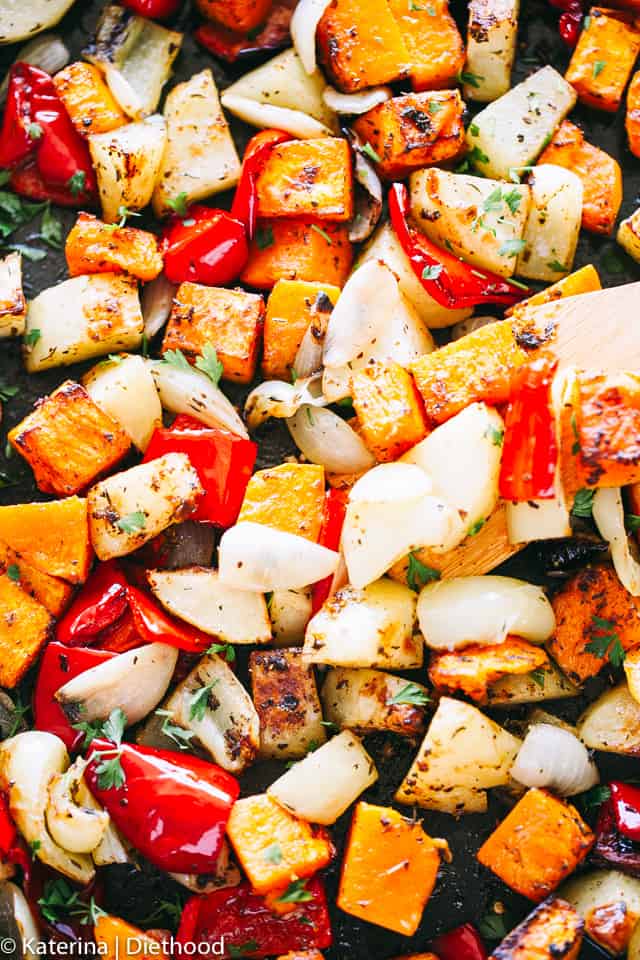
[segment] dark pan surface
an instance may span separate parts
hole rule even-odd
[[[502,885],[493,875],[478,864],[474,853],[505,812],[498,798],[492,798],[489,814],[469,816],[457,821],[445,815],[424,812],[424,825],[429,834],[447,838],[453,855],[452,864],[444,864],[418,934],[410,940],[356,920],[335,909],[333,922],[335,946],[325,954],[329,960],[385,960],[396,955],[425,950],[431,937],[468,920],[478,924],[497,901],[505,905],[513,924],[526,914],[529,905]],[[6,459],[4,452],[7,431],[25,415],[37,398],[47,394],[67,376],[78,377],[86,367],[60,369],[30,377],[23,372],[18,344],[0,341],[0,381],[19,386],[19,394],[5,406],[0,432],[0,471],[15,479],[15,485],[0,490],[0,504],[44,498],[34,486],[30,470],[17,457]],[[557,13],[542,0],[523,0],[518,58],[513,82],[517,82],[548,62],[564,73],[569,56],[556,31]],[[627,216],[640,204],[640,161],[633,157],[626,146],[622,111],[618,116],[577,108],[572,116],[584,127],[588,139],[618,159],[624,171],[624,200],[620,217]],[[389,803],[408,767],[416,748],[399,738],[376,736],[366,741],[380,772],[380,780],[364,797],[372,802]],[[640,268],[612,240],[582,233],[575,264],[576,268],[591,262],[597,266],[604,286],[613,286],[640,279]],[[246,64],[228,71],[194,43],[188,27],[196,20],[186,5],[175,26],[186,31],[185,42],[174,69],[179,81],[206,67],[211,67],[221,88],[248,68]],[[79,0],[59,28],[75,59],[85,43],[106,0]],[[50,250],[45,261],[25,264],[25,293],[30,297],[67,277],[63,255]],[[277,463],[292,449],[284,430],[276,423],[261,430],[259,467]],[[637,762],[603,756],[597,758],[604,780],[613,775],[630,778],[639,774]],[[257,792],[277,775],[273,765],[261,765],[252,770],[243,786],[245,793]],[[136,922],[136,904],[123,902],[122,877],[118,877],[112,910],[120,899],[123,914]],[[340,858],[328,876],[328,895],[335,902]],[[13,238],[27,243],[37,237],[38,219]],[[350,814],[340,820],[334,832],[339,851],[343,844]],[[233,130],[240,150],[248,139],[249,129],[234,121]],[[519,559],[518,574],[538,579],[534,566],[528,567],[527,556]],[[454,10],[464,31],[467,4],[454,0]],[[596,948],[586,944],[581,956],[585,960],[606,956]],[[57,210],[67,233],[75,214]],[[3,68],[13,60],[14,52],[10,47],[0,53]],[[577,715],[578,704],[561,707]],[[233,399],[240,401],[243,395],[232,391]],[[632,315],[628,323],[639,322]]]

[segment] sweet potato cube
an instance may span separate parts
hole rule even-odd
[[[9,568],[13,577],[23,590],[42,604],[53,616],[58,617],[62,614],[70,602],[73,592],[72,586],[63,580],[41,571],[28,562],[4,542],[0,539],[0,572],[4,574]]]
[[[153,957],[157,960],[167,960],[167,954],[162,947],[161,941],[119,918],[106,914],[98,918],[94,927],[94,934],[100,957],[104,956],[107,960],[131,960],[135,957]]]
[[[365,3],[360,0],[331,0],[318,25],[316,36],[321,61],[335,85],[344,92],[351,93],[367,87],[383,84],[407,76],[413,59],[404,41],[400,27],[393,15],[386,0],[376,0],[375,4]]]
[[[409,367],[425,405],[427,416],[436,423],[442,423],[475,401],[484,401],[492,405],[503,403],[509,398],[513,371],[526,360],[526,352],[519,346],[509,320],[488,325],[475,331],[470,334],[412,362]]]
[[[565,120],[559,127],[550,143],[538,159],[538,164],[552,164],[564,167],[575,173],[583,183],[582,227],[596,233],[608,234],[612,233],[622,200],[622,176],[620,166],[616,160],[599,148],[585,141],[583,131],[574,124]]]
[[[293,816],[265,793],[237,800],[233,807],[227,826],[227,834],[238,858],[254,889],[261,894],[283,889],[294,880],[310,876],[327,865],[331,859],[331,845],[323,832],[313,830],[310,824]]]
[[[413,89],[417,91],[432,90],[453,86],[465,63],[465,46],[455,22],[449,11],[448,0],[436,0],[425,3],[410,3],[406,0],[388,0],[388,5],[397,24],[410,56],[410,73]]]
[[[273,0],[196,0],[196,5],[203,16],[210,20],[220,23],[235,33],[246,33],[252,31],[263,23],[270,12],[273,5]]]
[[[545,960],[557,957],[567,960],[577,960],[582,942],[584,923],[577,911],[567,902],[559,898],[550,898],[537,907],[518,926],[514,928],[493,952],[489,960],[530,960],[534,958]]]
[[[77,276],[82,274],[124,272],[146,282],[154,279],[163,270],[163,261],[156,236],[148,231],[126,226],[115,229],[92,215],[82,212],[67,237],[65,245],[65,254],[70,275]]]
[[[635,157],[640,157],[640,71],[637,71],[633,76],[629,85],[627,96],[625,124],[629,144],[629,148]]]
[[[393,808],[372,805],[361,801],[355,808],[344,859],[337,903],[340,909],[359,918],[407,936],[414,934],[420,922],[424,908],[434,888],[440,861],[438,847],[424,831],[420,822],[406,819]]]
[[[556,619],[556,629],[549,645],[549,652],[570,680],[580,683],[598,674],[607,661],[607,648],[618,641],[624,651],[640,644],[640,600],[634,597],[623,587],[614,570],[608,566],[594,566],[582,570],[564,584],[552,601]],[[610,644],[606,643],[606,636],[610,636]]]
[[[240,278],[242,283],[258,289],[271,289],[279,279],[313,281],[343,287],[349,274],[353,258],[353,249],[348,237],[348,226],[341,224],[326,223],[322,226],[296,219],[276,219],[259,221],[257,232],[250,246],[249,260]]]
[[[84,136],[109,132],[128,123],[129,119],[122,110],[113,96],[100,70],[94,65],[81,61],[76,61],[65,67],[54,76],[53,81],[58,95],[62,101],[77,131]]]
[[[472,645],[456,652],[432,653],[429,668],[429,678],[433,686],[441,692],[454,694],[459,692],[477,701],[484,701],[487,694],[487,687],[501,677],[507,675],[526,674],[549,665],[549,658],[543,649],[519,638],[510,636],[501,644],[494,646]]]
[[[273,149],[261,170],[257,181],[258,213],[260,217],[310,217],[338,222],[351,220],[353,215],[353,187],[350,149],[346,140],[334,137],[286,141]]]
[[[537,788],[531,788],[522,798],[488,838],[477,853],[478,860],[515,891],[536,902],[541,902],[570,874],[587,855],[595,840],[593,833],[574,807]]]
[[[290,380],[296,355],[309,325],[313,323],[318,337],[322,337],[330,314],[340,294],[340,288],[330,284],[281,279],[275,285],[267,301],[264,331],[264,342],[262,368],[265,379]]]
[[[380,159],[376,164],[378,172],[387,179],[403,179],[412,172],[431,164],[439,163],[457,156],[465,145],[465,132],[462,118],[464,107],[459,91],[446,90],[429,93],[415,93],[394,97],[379,105],[356,119],[354,129]]]
[[[315,541],[319,538],[324,512],[324,467],[312,464],[284,463],[273,467],[256,472],[249,481],[238,520],[259,523]]]
[[[37,656],[40,649],[50,637],[53,626],[53,618],[46,608],[22,589],[6,572],[0,575],[0,686],[11,689],[18,684]]]
[[[363,440],[379,461],[393,461],[424,438],[428,431],[421,400],[410,374],[396,363],[374,363],[362,369],[352,377],[352,394]]]
[[[129,437],[116,421],[97,406],[83,387],[74,381],[68,380],[37,406],[34,411],[9,432],[8,438],[13,448],[23,456],[32,467],[38,487],[44,492],[65,496],[80,492],[98,477],[119,462],[129,450],[131,443]]]
[[[180,349],[192,363],[201,355],[207,343],[215,348],[218,359],[223,365],[223,378],[241,383],[248,383],[254,378],[264,315],[264,302],[262,296],[239,290],[231,290],[186,282],[180,285],[176,294],[161,351]]]
[[[518,304],[507,311],[507,315],[518,316],[529,308],[584,293],[594,292],[601,289],[600,278],[594,266],[589,264],[568,275],[555,283]]]
[[[575,89],[581,102],[595,108],[615,113],[619,108],[623,93],[640,49],[640,27],[632,12],[592,7],[573,54],[565,78]]]
[[[0,538],[23,559],[42,573],[61,578],[73,584],[82,583],[86,579],[93,554],[90,546],[86,500],[74,496],[62,500],[0,506]]]

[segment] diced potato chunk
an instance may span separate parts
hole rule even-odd
[[[511,71],[515,58],[520,0],[470,0],[467,42],[467,57],[465,73],[474,80],[463,85],[464,98],[483,102],[490,102],[507,93],[511,84]]]
[[[625,681],[612,689],[607,690],[589,706],[578,722],[578,734],[588,748],[633,757],[640,757],[640,705],[631,694]]]
[[[425,721],[425,707],[418,702],[421,693],[426,704],[428,699],[426,687],[415,683],[409,684],[404,678],[377,670],[336,667],[328,670],[322,687],[321,696],[326,719],[342,729],[351,729],[363,735],[378,730],[388,730],[400,735],[414,736],[423,732]],[[408,685],[412,696],[408,696]]]
[[[553,281],[563,274],[567,274],[571,271],[578,241],[582,216],[583,196],[583,186],[579,177],[571,171],[551,164],[537,165],[529,178],[531,193],[531,203],[523,237],[524,245],[518,256],[516,272],[520,276],[536,280]]]
[[[617,234],[617,241],[630,256],[640,263],[640,208],[639,208],[621,222]]]
[[[12,252],[0,260],[0,340],[9,337],[17,336],[24,333],[26,313],[26,301],[23,293],[22,284],[21,255],[17,252]]]
[[[288,648],[275,651],[253,651],[250,656],[250,668],[252,697],[260,718],[261,738],[260,755],[274,759],[299,759],[325,741],[326,736],[313,668],[302,662],[302,648]]]
[[[162,410],[157,390],[149,368],[144,359],[136,355],[115,355],[110,359],[100,362],[83,377],[83,385],[94,403],[107,414],[118,422],[139,450],[145,452],[155,428],[162,427]]]

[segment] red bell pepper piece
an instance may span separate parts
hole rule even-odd
[[[7,103],[0,138],[0,167],[12,168],[33,154],[37,170],[46,186],[62,188],[74,194],[95,194],[96,182],[87,144],[74,128],[72,121],[57,93],[50,76],[38,68],[26,63],[16,63],[11,69]]]
[[[248,259],[248,248],[244,225],[226,211],[213,209],[202,205],[194,205],[189,208],[186,217],[174,218],[165,232],[163,239],[164,267],[167,278],[174,283],[191,282],[214,286],[229,284],[238,278]]]
[[[473,925],[466,923],[439,937],[433,942],[432,947],[440,960],[487,960],[488,954],[481,938]]]
[[[115,656],[112,652],[81,647],[69,647],[57,642],[51,642],[46,647],[41,661],[33,697],[34,725],[36,729],[46,731],[56,735],[63,741],[69,750],[77,749],[83,738],[83,732],[73,729],[70,721],[54,697],[55,693],[66,683],[77,676]]]
[[[318,543],[336,552],[339,548],[348,499],[348,491],[333,488],[328,490],[325,497],[323,521]],[[333,579],[333,574],[314,584],[312,588],[312,614],[316,613],[322,606],[328,597]]]
[[[94,739],[90,747],[85,777],[89,789],[108,812],[121,833],[146,857],[160,869],[172,872],[203,874],[212,872],[221,850],[225,835],[227,821],[233,804],[239,795],[239,785],[235,778],[218,766],[195,757],[123,743],[118,747],[108,740]],[[106,788],[100,785],[100,776],[97,770],[102,762],[118,755],[124,779],[123,785]]]
[[[187,415],[180,415],[175,420],[171,428],[159,428],[154,431],[144,458],[144,462],[155,459],[169,452],[179,452],[187,454],[192,465],[197,472],[205,493],[191,519],[227,528],[236,522],[257,455],[257,447],[255,443],[225,430],[208,427]]]
[[[388,199],[392,226],[414,272],[424,288],[437,303],[446,308],[466,308],[481,304],[494,304],[512,305],[531,294],[529,288],[516,286],[498,275],[473,267],[430,241],[422,232],[409,223],[409,197],[406,185],[395,182],[390,189]]]
[[[202,633],[183,621],[174,618],[165,613],[145,592],[129,584],[128,589],[129,604],[136,630],[146,643],[162,642],[187,652],[202,652],[211,645],[212,637]]]
[[[141,16],[153,19],[164,19],[173,15],[179,8],[181,4],[181,0],[123,0],[124,5],[135,13]]]
[[[50,201],[56,205],[73,208],[84,208],[94,204],[96,197],[92,194],[85,192],[75,193],[64,187],[51,186],[45,183],[34,161],[30,161],[25,166],[15,169],[11,174],[9,185],[14,192],[33,201]]]
[[[266,906],[264,898],[253,892],[249,884],[244,883],[237,887],[219,890],[203,897],[193,897],[185,904],[177,936],[177,942],[183,944],[205,942],[216,943],[223,939],[225,952],[220,955],[227,958],[237,955],[258,958],[277,955],[299,950],[328,948],[333,941],[323,882],[318,876],[305,883],[305,888],[311,895],[311,899],[296,906],[295,910],[281,916],[275,914]]]
[[[550,390],[557,363],[557,359],[541,357],[519,368],[515,375],[510,402],[505,417],[505,431],[499,485],[501,498],[514,502],[553,498],[557,457],[556,426],[550,400]]]
[[[265,22],[258,28],[250,33],[237,33],[217,23],[206,23],[197,28],[194,33],[195,39],[216,57],[223,59],[228,63],[234,63],[239,59],[259,52],[279,50],[290,45],[290,22],[297,0],[276,0]]]
[[[98,634],[112,626],[128,609],[127,581],[119,565],[113,560],[98,565],[74,600],[69,609],[57,625],[56,633],[58,642],[69,645],[89,645],[96,641]]]
[[[10,813],[8,801],[4,794],[0,794],[0,863],[5,864],[12,864],[22,867],[25,875],[25,882],[28,882],[31,868],[31,859],[18,835],[17,830]]]
[[[247,236],[253,240],[257,219],[258,210],[257,179],[259,174],[275,146],[281,143],[292,139],[290,134],[276,130],[264,130],[252,137],[245,150],[241,174],[234,198],[231,211],[232,216],[244,224]]]
[[[640,789],[621,782],[615,781],[610,783],[611,801],[615,822],[618,832],[624,836],[634,841],[640,841]]]

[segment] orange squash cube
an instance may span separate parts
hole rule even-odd
[[[246,521],[265,524],[279,530],[301,536],[315,542],[319,536],[324,514],[324,467],[312,464],[284,463],[275,467],[257,471],[250,479],[237,522]]]
[[[48,610],[40,603],[21,588],[20,584],[9,577],[6,572],[0,575],[0,686],[11,689],[17,685],[36,658],[41,648],[51,637],[54,621]]]
[[[167,954],[162,948],[160,940],[119,918],[109,915],[99,916],[94,927],[94,936],[100,955],[105,957],[109,960],[131,960],[135,957],[153,957],[157,960],[166,960]]]
[[[565,78],[575,89],[581,102],[592,107],[610,112],[617,112],[640,48],[640,26],[632,12],[592,7],[573,54]]]
[[[93,215],[81,212],[74,226],[67,236],[65,247],[65,254],[70,276],[107,272],[125,272],[145,282],[155,279],[163,269],[163,260],[156,236],[150,232],[126,226],[114,229],[112,225],[105,224]]]
[[[86,580],[93,555],[89,538],[87,510],[87,500],[73,496],[62,500],[0,506],[0,540],[7,544],[29,564],[42,573],[61,578],[73,584],[81,583]]]
[[[640,157],[640,71],[637,71],[633,76],[628,89],[627,96],[625,125],[629,144],[629,148],[635,157]]]
[[[458,90],[444,90],[430,93],[415,93],[394,97],[380,104],[356,119],[353,125],[355,130],[381,160],[375,164],[378,172],[387,179],[403,179],[415,170],[456,157],[465,147],[465,133],[463,119],[464,104]]]
[[[396,363],[373,363],[352,376],[353,403],[358,417],[362,438],[367,446],[379,461],[394,461],[411,447],[423,440],[428,431],[421,400],[410,374]]]
[[[587,142],[581,129],[569,121],[564,121],[554,135],[550,143],[538,159],[538,164],[552,164],[564,167],[575,173],[582,180],[584,191],[583,195],[582,226],[586,229],[597,233],[608,234],[612,233],[622,200],[622,176],[620,166],[616,160],[599,148]]]
[[[100,70],[94,65],[81,61],[76,61],[65,67],[52,78],[57,93],[66,108],[77,131],[83,136],[87,137],[92,134],[107,133],[124,125],[130,121],[113,96]]]
[[[589,264],[581,268],[509,309],[506,314],[510,316],[520,316],[530,307],[534,307],[568,297],[584,293],[594,292],[601,289],[601,282],[597,271],[594,266]]]
[[[217,356],[223,367],[222,378],[241,383],[249,383],[255,375],[258,353],[264,318],[264,302],[262,296],[237,290],[206,286],[184,281],[177,290],[162,346],[162,352],[180,349],[192,363],[202,354],[206,344],[215,348]]]
[[[201,14],[206,18],[219,23],[235,33],[247,33],[260,26],[266,19],[273,5],[273,0],[196,0],[196,5]]]
[[[407,936],[414,934],[420,922],[424,908],[434,888],[440,863],[439,847],[424,831],[420,822],[404,818],[396,809],[359,802],[355,808],[344,859],[337,902],[339,908],[349,914]]]
[[[17,576],[17,581],[22,589],[41,603],[53,616],[58,617],[62,614],[70,602],[73,592],[72,587],[63,580],[41,571],[28,562],[4,542],[0,539],[0,572],[5,573],[10,566],[15,569]]]
[[[468,646],[461,650],[453,652],[432,653],[429,667],[429,678],[432,684],[438,691],[449,694],[461,693],[480,703],[485,700],[488,686],[505,675],[517,675],[526,674],[549,665],[549,659],[543,648],[534,645],[514,636],[510,636],[501,644],[489,646],[475,645]]]
[[[322,227],[316,224],[296,219],[276,219],[261,220],[250,246],[249,260],[241,275],[241,283],[259,289],[271,289],[279,279],[313,281],[342,287],[349,275],[353,258],[353,249],[348,237],[348,227],[343,224],[325,223]]]
[[[340,288],[334,285],[296,280],[280,279],[275,285],[267,301],[266,308],[262,368],[265,379],[290,379],[298,349],[310,324],[314,323],[320,337],[324,333],[329,316],[340,294]]]
[[[308,217],[339,222],[352,220],[353,214],[353,182],[350,149],[346,139],[334,137],[286,141],[273,149],[261,170],[257,180],[258,215],[265,218],[276,217]]]
[[[514,928],[494,951],[489,960],[545,960],[557,957],[563,960],[578,960],[582,943],[585,924],[579,913],[567,902],[559,898],[550,898],[545,902],[539,905],[518,926]],[[609,915],[607,926],[611,929],[611,919]]]
[[[406,0],[388,0],[388,5],[397,24],[410,56],[410,75],[413,89],[417,91],[436,90],[453,86],[465,63],[465,50],[464,43],[456,24],[449,11],[448,0],[432,0],[410,3]]]
[[[121,460],[130,449],[131,441],[117,421],[98,407],[81,384],[68,380],[50,395],[39,403],[31,414],[9,432],[8,438],[13,448],[25,458],[32,468],[38,488],[44,492],[65,496],[78,493],[86,488],[101,474],[107,471]]]
[[[595,841],[595,836],[574,807],[537,788],[531,788],[522,798],[484,843],[477,854],[479,862],[488,868],[513,890],[536,902],[541,902],[570,874],[587,855]]]
[[[484,401],[492,405],[505,402],[509,397],[513,371],[527,359],[526,353],[518,344],[510,321],[506,320],[487,325],[443,347],[412,362],[409,367],[423,400],[428,418],[438,424],[445,421],[475,401]]]
[[[332,853],[331,845],[323,831],[314,831],[310,824],[295,817],[273,800],[265,793],[236,800],[227,825],[227,834],[238,858],[254,889],[261,894],[282,890],[295,880],[311,876],[330,862]]]

